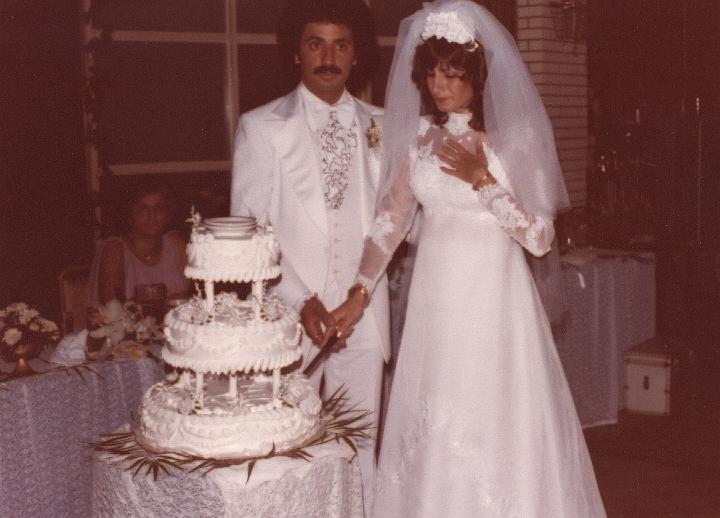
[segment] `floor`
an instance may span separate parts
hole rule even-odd
[[[608,517],[613,518],[701,518],[720,517],[720,476],[716,473],[671,466],[666,464],[619,457],[600,452],[599,454],[593,453],[593,460],[599,485]]]
[[[649,416],[626,413],[620,415],[618,424],[587,429],[585,433],[608,518],[720,518],[720,392],[717,385],[717,369],[709,369],[704,374],[699,368],[682,376],[674,376],[671,394],[671,410],[669,416]]]

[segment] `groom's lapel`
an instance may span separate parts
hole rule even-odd
[[[321,183],[320,164],[317,150],[305,117],[298,89],[285,96],[285,98],[272,113],[270,120],[274,127],[270,127],[275,141],[282,173],[295,191],[308,215],[326,237],[328,233],[328,224],[323,187]]]
[[[363,226],[363,234],[367,233],[375,214],[375,207],[376,195],[378,187],[380,170],[380,159],[379,148],[369,148],[367,132],[374,120],[376,125],[380,125],[380,120],[382,116],[382,112],[360,102],[355,100],[357,119],[359,124],[358,133],[359,141],[363,147],[363,165],[362,169],[363,181],[361,184],[362,194],[361,219]]]

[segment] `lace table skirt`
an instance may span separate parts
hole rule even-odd
[[[564,266],[563,276],[569,311],[562,326],[555,335],[557,347],[581,423],[584,427],[615,423],[622,404],[624,375],[623,370],[623,354],[630,347],[655,336],[655,267],[652,254],[644,254],[640,261],[628,256],[613,257],[609,254],[575,267]]]
[[[156,481],[149,475],[140,474],[133,476],[132,471],[127,471],[115,459],[104,454],[96,454],[93,460],[93,486],[92,517],[132,516],[137,517],[194,517],[313,518],[363,518],[362,492],[359,465],[350,448],[343,444],[329,443],[307,449],[314,456],[311,462],[280,457],[258,461],[247,484],[247,471],[245,466],[219,468],[204,475],[200,472],[188,473],[179,472],[161,476]]]
[[[131,413],[135,411],[145,390],[162,378],[163,366],[150,359],[92,362],[91,367],[96,373],[57,370],[13,380],[0,384],[0,514],[3,518],[26,517],[87,517],[90,512],[92,451],[83,445],[83,441],[97,440],[101,433],[111,432],[128,420]]]

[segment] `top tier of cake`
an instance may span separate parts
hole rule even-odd
[[[254,219],[235,217],[209,219],[193,227],[191,238],[187,248],[188,258],[188,265],[185,270],[185,275],[190,278],[206,281],[221,282],[249,282],[273,279],[280,275],[279,259],[280,251],[275,235],[271,229],[255,229]]]

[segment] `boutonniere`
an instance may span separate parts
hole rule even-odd
[[[377,124],[373,118],[370,119],[371,123],[366,132],[366,136],[368,143],[368,148],[372,149],[379,146],[382,141],[382,129]]]

